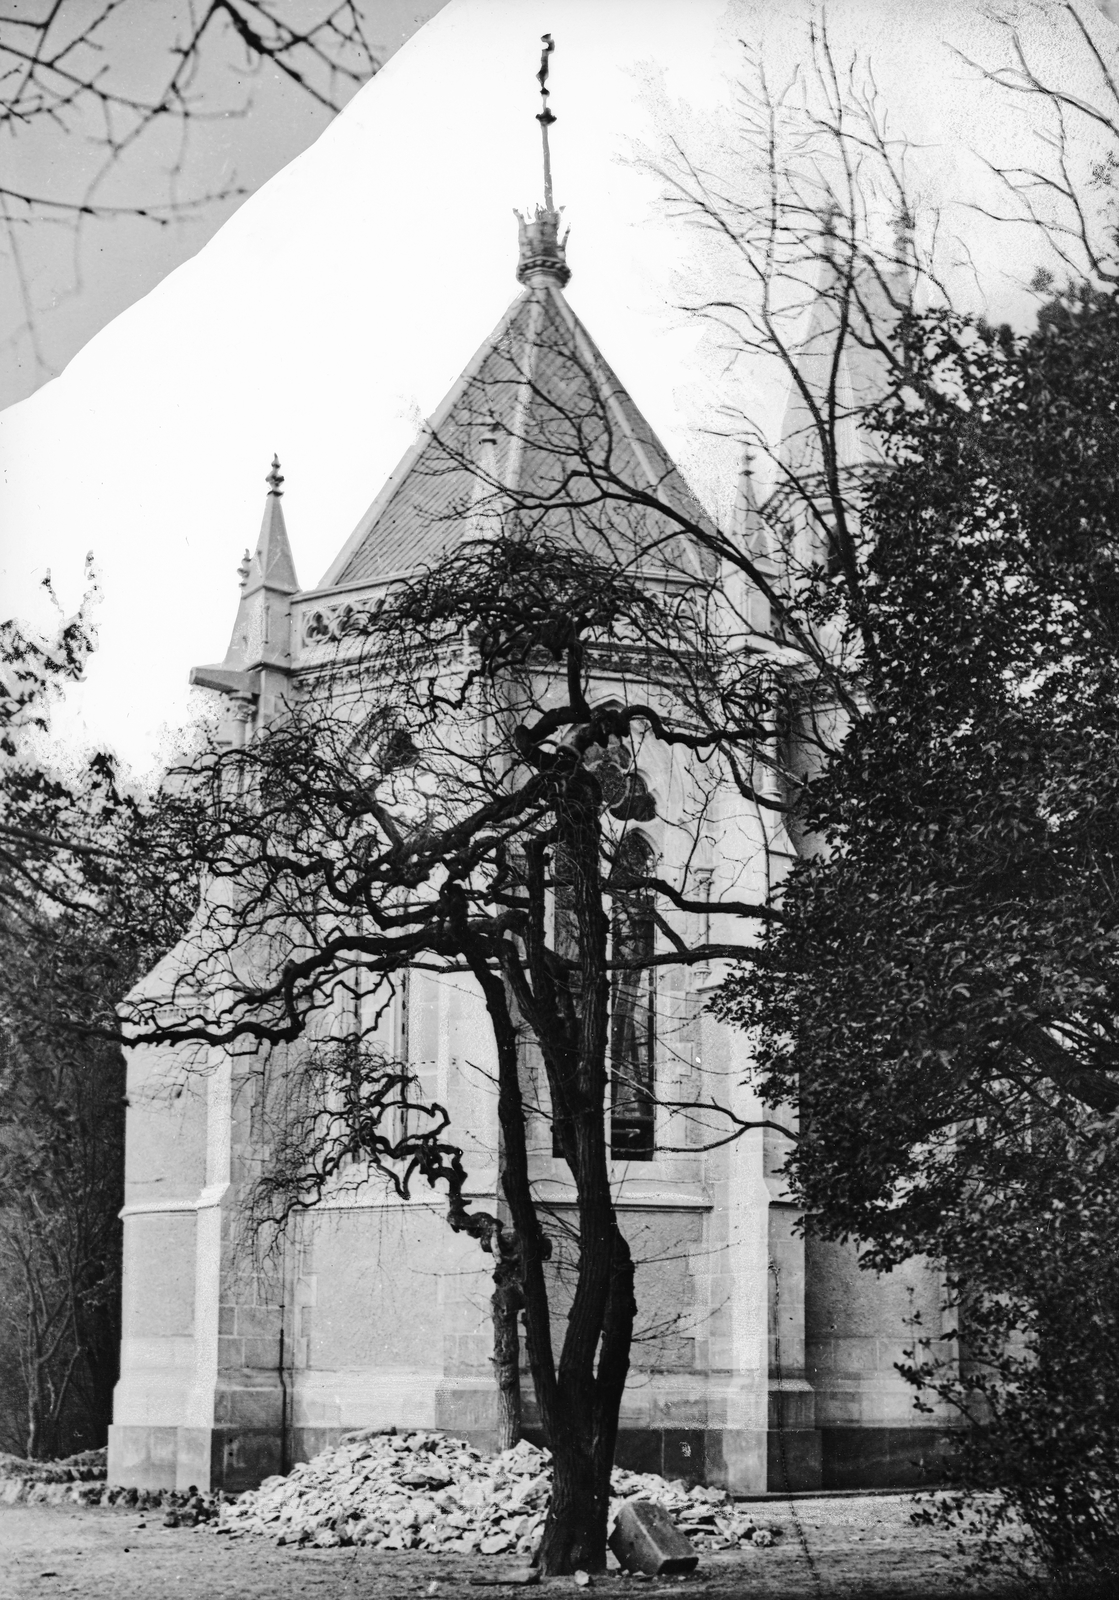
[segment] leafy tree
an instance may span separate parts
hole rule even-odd
[[[0,1345],[9,1371],[0,1423],[6,1434],[5,1447],[27,1457],[55,1457],[101,1444],[109,1421],[119,1346],[120,1208],[123,1202],[124,1066],[119,1045],[77,1032],[77,1009],[98,1010],[125,990],[136,969],[125,963],[102,927],[67,913],[38,921],[30,938],[8,941],[0,1038],[0,1303]]]
[[[666,172],[677,207],[721,242],[742,276],[742,294],[695,299],[738,347],[789,372],[794,394],[777,452],[749,418],[735,419],[750,452],[769,465],[775,491],[757,508],[748,557],[773,582],[773,633],[798,653],[783,683],[784,726],[776,763],[805,860],[776,902],[762,961],[727,986],[721,1014],[751,1029],[761,1048],[759,1084],[774,1103],[798,1101],[804,1123],[787,1168],[815,1228],[860,1241],[870,1271],[924,1252],[946,1264],[963,1336],[940,1347],[918,1326],[908,1376],[960,1405],[968,1429],[964,1481],[1004,1497],[956,1502],[990,1511],[988,1557],[1008,1519],[1024,1514],[1036,1553],[1059,1571],[1105,1556],[1114,1530],[1114,1242],[1106,1201],[1117,1096],[1110,955],[1114,504],[1116,75],[1088,9],[1069,3],[1053,12],[1058,37],[1088,70],[1083,97],[1054,81],[1008,22],[1002,63],[969,63],[1003,94],[1047,108],[1051,125],[1012,168],[992,168],[1017,244],[1036,247],[1035,292],[1052,292],[1056,271],[1091,283],[1047,307],[1027,339],[956,314],[935,268],[939,219],[911,200],[904,140],[887,139],[872,79],[839,72],[825,27],[811,30],[804,79],[772,93],[759,66],[745,104],[742,155],[765,180],[764,204],[742,199],[731,172],[698,169],[681,147]],[[894,250],[868,246],[892,212]]]
[[[95,893],[113,881],[117,856],[112,846],[122,818],[137,816],[136,804],[119,783],[115,760],[101,752],[74,762],[50,748],[50,709],[71,682],[80,680],[96,641],[90,618],[97,591],[90,572],[90,585],[79,612],[61,620],[51,640],[27,631],[11,618],[0,623],[0,905],[14,937],[44,902],[77,910],[86,891]]]
[[[1119,475],[1119,306],[1113,293],[1082,288],[1055,300],[1026,337],[946,313],[906,319],[897,333],[906,368],[874,418],[885,462],[868,489],[860,523],[858,708],[802,794],[805,824],[821,846],[788,880],[760,963],[729,981],[718,1010],[757,1034],[760,1087],[771,1102],[800,1096],[801,1126],[787,1169],[813,1223],[826,1236],[861,1240],[865,1263],[880,1269],[921,1253],[945,1263],[961,1322],[957,1348],[935,1349],[918,1329],[910,1377],[955,1400],[972,1423],[964,1457],[969,1484],[1003,1491],[991,1533],[1009,1513],[1023,1515],[1041,1553],[1059,1569],[1115,1537],[1116,1241],[1111,1198],[1119,1095],[1119,967],[1116,962],[1119,615]],[[852,593],[840,583],[818,596],[818,610],[849,618]]]
[[[53,639],[37,638],[9,622],[0,627],[0,1146],[0,1362],[5,1374],[0,1423],[7,1445],[30,1456],[52,1455],[102,1442],[110,1416],[119,1341],[120,1206],[123,1194],[124,1070],[114,1006],[178,932],[183,908],[174,862],[157,862],[145,833],[146,806],[120,785],[114,762],[103,754],[66,765],[48,743],[51,700],[81,674],[94,643],[87,607],[61,622]]]

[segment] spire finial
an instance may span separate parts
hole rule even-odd
[[[556,120],[548,105],[549,91],[547,87],[550,65],[549,58],[555,47],[552,34],[544,34],[541,38],[543,46],[537,78],[540,88],[542,110],[536,115],[541,127],[544,179],[544,205],[536,205],[534,215],[527,217],[517,213],[520,237],[520,256],[517,272],[518,281],[535,287],[549,277],[563,287],[570,278],[565,256],[566,234],[560,238],[562,211],[554,206],[548,129]]]
[[[280,470],[280,464],[278,456],[274,454],[270,471],[265,480],[270,488],[270,493],[280,496],[283,492],[282,485],[285,480]]]
[[[541,126],[544,180],[544,202],[546,210],[553,211],[553,200],[548,129],[556,120],[548,105],[549,93],[547,82],[549,74],[549,58],[555,47],[552,35],[547,33],[540,38],[544,48],[541,53],[540,67],[536,76],[540,86],[542,109],[536,117]]]

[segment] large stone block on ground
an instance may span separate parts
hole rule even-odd
[[[624,1570],[641,1572],[653,1576],[691,1573],[698,1563],[698,1557],[686,1537],[677,1530],[667,1512],[651,1501],[627,1501],[619,1512],[614,1530],[610,1537],[610,1547]]]

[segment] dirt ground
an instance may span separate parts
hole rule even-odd
[[[295,1549],[250,1536],[233,1539],[201,1529],[164,1529],[161,1514],[60,1506],[0,1506],[0,1600],[40,1600],[69,1594],[88,1600],[310,1600],[402,1600],[406,1597],[511,1596],[582,1593],[572,1578],[545,1580],[529,1590],[474,1586],[473,1579],[498,1577],[511,1559],[374,1552],[365,1548]],[[705,1556],[692,1578],[642,1581],[616,1574],[593,1579],[593,1589],[606,1598],[672,1591],[719,1600],[756,1596],[771,1600],[842,1596],[870,1597],[874,1600],[934,1600],[961,1593],[958,1583],[963,1563],[950,1536],[910,1525],[911,1496],[895,1495],[812,1499],[751,1505],[760,1523],[782,1530],[774,1548]]]

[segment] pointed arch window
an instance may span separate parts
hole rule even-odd
[[[655,852],[647,839],[640,833],[627,831],[619,844],[610,877],[612,896],[611,959],[616,965],[612,975],[609,1056],[611,1086],[610,1154],[616,1159],[652,1160],[655,1148],[655,970],[649,963],[655,952],[656,933],[653,892],[639,881],[651,875]]]
[[[554,902],[554,945],[557,955],[568,965],[565,975],[557,980],[562,1004],[569,1007],[576,1016],[581,1015],[581,976],[577,967],[579,956],[579,941],[570,864],[563,850],[557,847],[554,860],[555,879]],[[552,1125],[552,1153],[554,1158],[560,1158],[564,1155],[559,1119],[554,1117]]]
[[[645,881],[652,876],[657,852],[643,833],[628,828],[618,841],[605,886],[611,903],[610,948],[611,973],[607,1063],[610,1080],[610,1155],[617,1160],[653,1160],[655,1150],[656,982],[652,961],[656,946],[655,896]],[[601,784],[603,810],[621,823],[648,822],[657,816],[657,801],[624,742],[611,737],[608,747],[593,747],[584,760]],[[567,962],[566,998],[576,1016],[581,1012],[580,980],[576,968],[579,946],[570,873],[558,849],[555,860],[554,937],[556,953]],[[563,1155],[559,1126],[553,1121],[552,1142],[554,1157]]]

